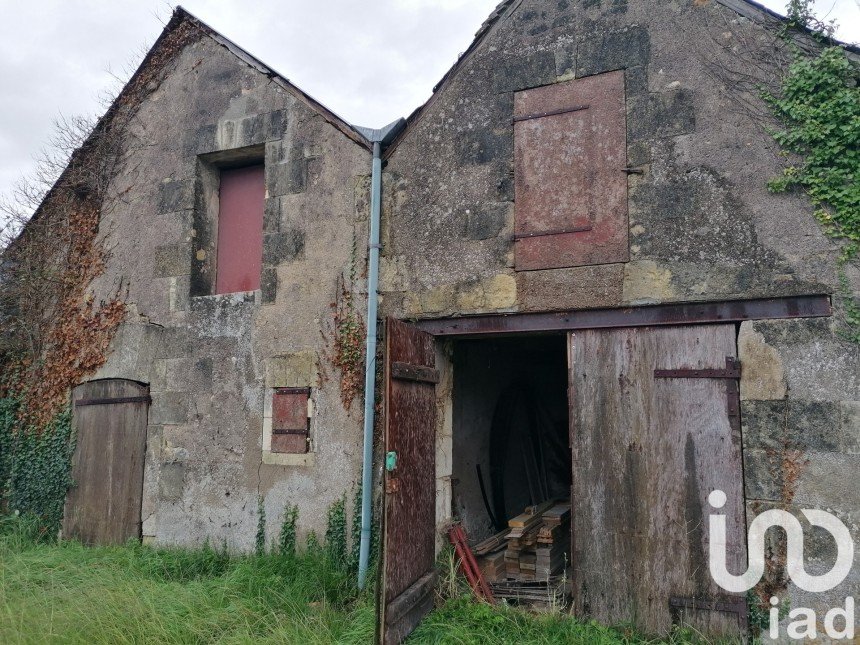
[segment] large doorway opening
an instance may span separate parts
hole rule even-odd
[[[453,347],[453,367],[452,516],[461,522],[472,543],[478,543],[514,526],[517,518],[537,508],[568,503],[571,484],[571,452],[569,443],[567,350],[565,334],[456,341]],[[531,576],[537,544],[524,544],[517,562],[512,559],[513,552],[508,548],[507,573],[498,578],[539,579]],[[561,541],[553,549],[561,555],[553,563],[556,569],[562,569],[569,548],[568,531],[559,526],[555,537]],[[502,563],[500,554],[497,568],[501,575]],[[558,573],[543,568],[544,575]]]

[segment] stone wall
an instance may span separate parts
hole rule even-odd
[[[770,194],[765,183],[781,171],[778,149],[766,131],[767,109],[736,80],[777,71],[771,65],[784,53],[774,33],[715,2],[623,0],[547,1],[510,2],[479,44],[454,69],[390,152],[385,181],[382,311],[389,315],[423,318],[465,314],[599,308],[660,303],[830,293],[837,291],[837,246],[822,233],[803,194]],[[745,478],[748,518],[777,503],[795,511],[806,506],[831,510],[851,527],[857,545],[860,493],[852,483],[860,469],[857,445],[860,434],[860,349],[840,336],[839,301],[834,297],[836,315],[829,319],[748,322],[739,329],[739,349],[745,375],[742,383]],[[513,95],[516,91],[623,68],[627,111],[627,166],[642,172],[628,177],[630,262],[518,273],[514,268]],[[791,605],[823,609],[841,604],[858,584],[856,565],[851,578],[825,597],[787,589]],[[819,573],[833,563],[833,543],[811,529],[807,534],[808,569]],[[860,272],[851,264],[846,269],[855,294],[860,294]],[[440,490],[446,491],[451,471],[438,473]]]
[[[143,513],[144,538],[167,544],[193,545],[205,541],[245,550],[252,548],[257,521],[257,496],[264,496],[270,538],[276,534],[285,504],[299,504],[299,532],[324,531],[326,509],[340,494],[350,494],[359,476],[361,444],[360,401],[347,412],[340,401],[339,373],[330,367],[332,304],[338,296],[338,279],[365,264],[366,190],[371,154],[328,122],[296,94],[253,68],[207,35],[177,55],[164,81],[141,107],[128,140],[130,158],[114,185],[115,198],[103,216],[101,231],[111,255],[105,275],[93,286],[97,295],[109,293],[121,281],[127,288],[132,313],[115,338],[107,364],[93,378],[129,378],[150,384],[151,393]],[[262,284],[257,292],[211,296],[217,210],[217,165],[245,160],[265,161],[266,185]],[[263,453],[263,420],[270,415],[271,387],[312,386],[311,454],[289,455]],[[358,307],[363,307],[362,284],[355,284]],[[359,242],[357,255],[352,257],[354,235]]]

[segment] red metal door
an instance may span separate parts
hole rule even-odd
[[[515,258],[517,271],[624,262],[629,259],[628,236],[626,157],[626,121],[623,71],[606,73],[515,93],[514,118],[515,203]]]
[[[248,167],[221,171],[216,274],[216,294],[222,294],[257,290],[260,286],[262,262],[263,220],[265,197],[264,167],[259,165]]]
[[[378,638],[385,645],[400,644],[433,606],[435,542],[435,443],[436,407],[435,385],[438,381],[433,337],[410,325],[389,318],[386,322],[385,437],[386,462],[383,531],[382,578],[380,601],[381,613]]]

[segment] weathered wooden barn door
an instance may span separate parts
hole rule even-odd
[[[709,634],[735,635],[746,629],[745,598],[726,594],[710,577],[708,558],[708,514],[722,511],[727,517],[728,567],[734,574],[745,570],[746,558],[740,427],[738,408],[735,330],[732,325],[693,326],[576,331],[569,336],[571,422],[574,590],[577,613],[611,624],[630,622],[648,633],[666,633],[674,622],[688,623]],[[710,509],[707,495],[716,488],[726,492],[729,502],[719,511]]]
[[[73,390],[73,420],[77,441],[72,467],[72,476],[76,484],[68,493],[64,512],[63,533],[65,537],[76,538],[87,544],[121,544],[131,538],[139,539],[141,535],[141,509],[148,406],[149,402],[148,386],[118,378],[84,383]]]
[[[433,337],[407,324],[389,318],[386,322],[385,419],[385,443],[386,459],[381,596],[380,600],[381,614],[378,638],[386,645],[401,643],[433,606],[435,541],[435,446],[436,404],[435,385],[439,379],[435,366],[435,353]]]

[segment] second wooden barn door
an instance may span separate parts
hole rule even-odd
[[[386,322],[385,417],[385,440],[386,462],[383,528],[382,580],[380,601],[381,613],[377,640],[385,645],[397,645],[403,641],[433,606],[435,543],[435,456],[436,402],[435,385],[439,379],[435,366],[435,344],[431,336],[408,324],[389,318]]]
[[[569,336],[571,415],[574,595],[578,613],[610,624],[631,623],[648,633],[666,633],[674,622],[688,623],[709,634],[736,635],[746,628],[744,597],[726,595],[710,577],[708,559],[708,514],[722,511],[727,517],[729,570],[744,571],[746,560],[740,429],[738,413],[735,329],[730,325],[694,326],[577,331]],[[707,497],[715,488],[726,492],[729,501],[721,511],[712,511]]]
[[[132,538],[139,539],[141,535],[141,509],[149,395],[147,386],[131,381],[115,379],[86,382],[73,390],[73,420],[77,441],[72,467],[72,476],[75,484],[68,494],[64,513],[63,532],[65,537],[78,539],[85,544],[121,544]]]

